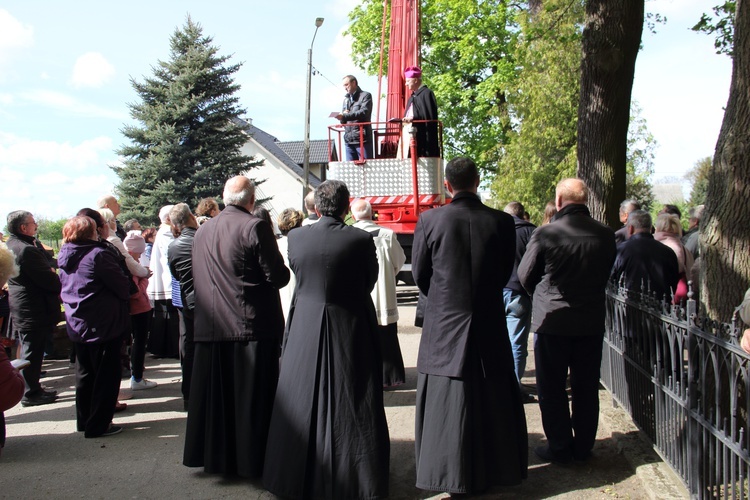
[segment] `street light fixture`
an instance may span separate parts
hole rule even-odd
[[[304,203],[304,199],[309,190],[310,162],[310,119],[311,97],[312,56],[312,52],[313,46],[318,29],[323,24],[324,18],[318,17],[315,21],[316,28],[308,51],[307,74],[306,101],[305,126],[304,149],[303,153],[304,183],[303,192],[302,196],[303,200],[302,204],[303,210],[306,214],[306,208]]]

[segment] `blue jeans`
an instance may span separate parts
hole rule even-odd
[[[361,150],[360,143],[359,142],[355,143],[345,143],[346,157],[346,161],[354,161],[359,159]],[[370,159],[374,158],[373,151],[373,146],[372,142],[364,142],[364,150],[362,154],[363,159]]]
[[[504,289],[503,294],[506,317],[506,322],[514,359],[514,366],[519,385],[524,373],[528,354],[528,342],[531,318],[531,300],[528,295],[509,289]]]

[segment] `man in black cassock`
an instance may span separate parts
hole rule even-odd
[[[416,457],[417,487],[428,490],[474,494],[482,492],[493,486],[518,484],[527,475],[528,444],[525,416],[508,336],[504,311],[503,288],[512,273],[515,256],[515,231],[512,216],[483,205],[476,193],[479,183],[478,169],[470,158],[455,158],[446,166],[446,187],[454,196],[451,204],[422,213],[415,230],[412,254],[412,270],[418,287],[428,297],[417,363],[418,378],[416,412]]]
[[[315,209],[321,217],[318,222],[288,232],[288,252],[290,266],[296,277],[296,288],[289,315],[278,386],[269,433],[263,481],[268,490],[283,498],[377,499],[388,497],[389,450],[389,434],[383,405],[382,370],[376,315],[370,293],[377,280],[378,262],[372,235],[343,223],[349,207],[349,193],[344,182],[328,179],[315,190]]]
[[[423,83],[421,68],[412,65],[404,70],[406,89],[412,93],[407,102],[403,121],[405,125],[404,130],[408,132],[409,124],[416,128],[417,153],[418,157],[440,157],[440,141],[438,125],[438,106],[433,92]],[[403,133],[403,147],[408,150],[404,152],[403,157],[409,157],[411,153],[409,149],[410,138],[408,133]],[[425,123],[421,120],[430,120]]]

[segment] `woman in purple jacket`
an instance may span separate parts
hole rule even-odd
[[[63,228],[63,244],[58,257],[62,287],[61,297],[63,301],[69,337],[74,344],[76,353],[76,399],[77,431],[83,431],[86,438],[108,436],[121,432],[122,428],[111,424],[120,385],[120,345],[129,325],[128,311],[129,279],[122,270],[114,254],[98,239],[96,223],[90,217],[77,216],[70,219]]]

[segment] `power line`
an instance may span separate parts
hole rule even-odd
[[[322,77],[332,85],[333,87],[338,88],[338,85],[334,83],[318,70],[313,66],[312,69],[312,74],[313,76],[318,75]]]

